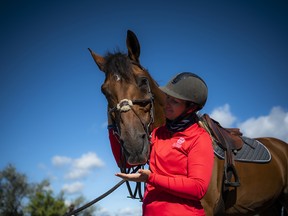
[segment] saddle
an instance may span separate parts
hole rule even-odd
[[[209,133],[213,141],[213,145],[214,143],[224,150],[225,154],[225,165],[224,169],[225,177],[224,184],[227,186],[236,187],[240,186],[240,183],[238,175],[234,165],[234,157],[239,150],[243,147],[244,143],[241,137],[242,135],[239,128],[223,128],[220,123],[213,119],[207,114],[205,114],[200,117],[200,123],[203,128]],[[232,181],[232,177],[234,177],[234,181]]]

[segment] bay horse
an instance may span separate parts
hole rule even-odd
[[[117,52],[113,53],[108,53],[104,57],[89,50],[100,71],[104,72],[105,76],[105,80],[101,87],[102,92],[106,97],[108,104],[108,109],[110,117],[116,125],[117,130],[122,147],[123,157],[125,157],[128,164],[133,166],[146,163],[149,158],[149,135],[152,129],[165,123],[164,108],[165,96],[149,73],[140,63],[140,45],[136,35],[128,29],[127,33],[126,44],[128,53]],[[269,137],[255,138],[269,150],[271,157],[271,161],[264,163],[258,163],[234,161],[238,176],[241,182],[240,186],[236,187],[228,187],[224,192],[224,160],[215,155],[213,174],[207,193],[201,201],[207,216],[218,215],[281,215],[281,210],[288,212],[288,144],[278,139]]]

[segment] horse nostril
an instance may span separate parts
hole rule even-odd
[[[146,139],[146,134],[142,134],[141,137],[142,139]]]

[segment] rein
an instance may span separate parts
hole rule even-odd
[[[128,181],[125,180],[122,180],[106,192],[101,195],[93,200],[78,208],[74,210],[68,212],[63,215],[64,216],[71,216],[75,215],[80,212],[86,209],[91,206],[97,202],[101,200],[110,194],[114,191],[124,183]],[[134,173],[138,171],[141,167],[142,166],[138,166],[130,173]],[[130,187],[129,189],[130,194],[132,194],[132,191]],[[135,192],[134,195],[135,196],[136,196]],[[131,198],[133,198],[132,196]]]
[[[116,184],[116,185],[106,192],[93,200],[82,206],[63,215],[66,216],[71,216],[75,215],[80,212],[84,210],[94,204],[102,199],[111,193],[115,190],[125,182],[125,180],[121,180],[120,182]]]

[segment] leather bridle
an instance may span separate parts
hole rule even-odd
[[[115,113],[117,116],[117,112],[121,117],[121,113],[126,112],[132,110],[139,119],[147,135],[148,138],[150,134],[150,127],[154,122],[154,97],[151,91],[151,90],[148,78],[141,78],[146,81],[147,87],[147,93],[149,97],[150,98],[144,99],[136,99],[132,100],[128,99],[122,99],[115,107],[109,108],[108,109],[109,115],[113,122],[113,126],[115,126],[115,131],[119,136],[120,138],[120,130],[119,125],[113,117],[112,113]],[[133,108],[134,105],[147,105],[145,104],[150,103],[150,112],[149,110],[150,116],[150,120],[149,122],[145,124],[140,117]]]
[[[151,126],[154,122],[154,99],[153,95],[151,91],[149,80],[146,78],[141,78],[144,79],[147,85],[147,93],[149,97],[150,98],[144,99],[136,99],[132,100],[126,99],[121,100],[115,107],[109,109],[109,114],[112,120],[112,113],[118,114],[120,116],[122,112],[124,112],[133,111],[135,114],[139,119],[143,127],[148,138],[150,137],[150,132]],[[141,165],[135,166],[131,168],[126,168],[126,162],[125,153],[124,155],[125,148],[122,140],[117,140],[120,144],[121,148],[121,155],[120,168],[121,172],[126,173],[133,173],[140,169],[144,167],[144,165]],[[133,108],[134,105],[147,105],[147,103],[150,103],[150,119],[148,123],[144,123],[141,118],[136,112]],[[142,200],[143,199],[141,182],[136,182],[136,186],[133,193],[129,181],[126,181],[127,188],[129,193],[129,198]],[[114,119],[113,126],[113,132],[116,137],[120,137],[121,134],[119,126]],[[137,196],[138,193],[138,198]]]

